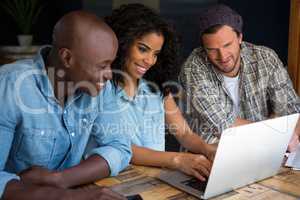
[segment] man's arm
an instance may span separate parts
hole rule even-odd
[[[46,185],[61,188],[70,188],[74,186],[86,184],[103,178],[109,176],[110,172],[109,167],[105,159],[98,155],[93,155],[88,158],[80,163],[80,164],[64,170],[60,171],[51,171],[47,169],[42,167],[34,166],[20,173],[21,180],[25,183],[30,184],[42,185]]]
[[[4,193],[2,197],[3,200],[41,200],[39,199],[48,200],[96,200],[94,199],[101,200],[111,199],[114,200],[124,200],[127,199],[123,196],[114,192],[107,188],[103,187],[96,187],[89,189],[65,189],[57,188],[49,186],[42,186],[31,184],[25,184],[21,181],[16,180],[12,180],[7,183]]]
[[[269,56],[269,60],[271,67],[269,82],[267,90],[269,95],[270,99],[271,112],[278,116],[282,116],[295,113],[300,113],[300,100],[294,89],[291,81],[288,74],[287,70],[284,68],[282,63],[278,57],[272,50]]]
[[[68,188],[79,185],[91,183],[97,180],[101,179],[110,175],[116,175],[123,169],[128,166],[129,162],[131,158],[131,154],[129,138],[126,138],[125,135],[115,135],[110,134],[106,135],[102,135],[96,138],[97,146],[89,150],[86,155],[87,159],[82,161],[81,163],[73,167],[60,171],[51,171],[47,169],[40,167],[35,166],[22,172],[20,175],[22,181],[29,184],[47,185],[62,188]]]
[[[237,117],[234,122],[230,127],[235,127],[248,124],[253,123],[251,121],[241,118]]]
[[[51,187],[43,187],[36,185],[29,184],[25,184],[21,181],[15,180],[10,180],[6,185],[2,198],[4,200],[38,200],[42,199],[46,200],[63,199],[65,190]]]
[[[109,171],[107,175],[114,176],[118,175],[119,172],[128,166],[132,155],[130,137],[127,132],[126,127],[123,127],[123,122],[126,120],[122,120],[122,116],[117,114],[111,114],[114,116],[107,116],[103,116],[103,117],[95,122],[98,126],[97,131],[93,133],[93,139],[97,146],[87,151],[86,158],[91,156],[96,155],[106,161],[107,170]]]
[[[92,130],[92,134],[90,136],[90,141],[93,145],[89,145],[84,156],[86,159],[76,166],[60,171],[50,171],[46,169],[38,167],[35,167],[21,174],[21,178],[25,181],[31,183],[54,186],[63,188],[67,188],[83,184],[90,183],[108,176],[115,176],[128,165],[131,158],[131,149],[130,138],[126,132],[126,127],[122,127],[123,123],[122,116],[112,112],[108,112],[98,117],[94,122],[94,126]]]
[[[58,172],[60,177],[61,183],[64,188],[69,188],[78,185],[86,184],[109,176],[110,174],[110,169],[106,160],[100,156],[98,155],[93,155],[88,158],[80,163],[80,164],[62,171]]]
[[[293,87],[293,85],[287,72],[279,58],[275,52],[271,51],[269,58],[269,63],[272,67],[272,71],[270,71],[270,80],[268,86],[268,93],[270,98],[271,108],[273,113],[277,116],[281,116],[288,115],[294,113],[300,113],[300,99]],[[299,143],[300,127],[300,123],[298,119],[296,127],[288,148],[289,151],[294,151],[297,147]]]
[[[53,197],[54,200],[59,197],[53,195],[60,194],[59,192],[53,193],[49,193],[49,189],[41,190],[37,189],[40,187],[31,185],[27,185],[20,181],[20,177],[15,174],[7,172],[5,170],[6,163],[8,159],[10,150],[13,144],[14,137],[15,133],[15,128],[18,123],[19,119],[19,108],[15,98],[15,92],[14,83],[11,83],[12,77],[5,76],[1,75],[0,78],[0,104],[6,106],[2,106],[0,114],[0,199],[8,200],[31,199],[40,199],[43,197],[38,194],[44,194],[45,199]]]

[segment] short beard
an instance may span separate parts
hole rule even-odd
[[[227,74],[233,72],[236,68],[237,67],[238,63],[241,59],[240,52],[240,48],[238,54],[239,55],[235,61],[235,62],[232,69],[229,71],[228,72],[221,70],[217,67],[214,68],[217,68],[218,71],[222,72]],[[239,68],[237,72],[234,76],[236,76],[238,73],[240,69],[240,66],[237,68]],[[239,64],[240,65],[240,62]]]

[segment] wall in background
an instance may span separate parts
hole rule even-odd
[[[288,46],[288,39],[290,7],[290,0],[228,0],[219,0],[219,2],[224,3],[232,7],[242,15],[244,22],[244,40],[257,44],[264,45],[269,47],[275,50],[285,65],[287,64]]]
[[[291,7],[290,22],[289,37],[288,58],[288,72],[290,73],[291,79],[298,94],[299,96],[300,94],[300,0],[291,0]]]
[[[109,15],[113,7],[117,6],[123,3],[140,2],[145,4],[160,11],[161,15],[175,25],[177,32],[181,35],[182,49],[182,54],[185,59],[193,49],[199,45],[198,28],[197,16],[203,7],[218,2],[224,3],[229,5],[239,12],[243,16],[244,22],[244,39],[247,41],[271,47],[276,51],[285,64],[287,63],[288,36],[289,16],[289,10],[290,0],[265,0],[263,1],[257,0],[184,0],[121,0],[57,0],[45,1],[47,0],[42,0],[46,6],[34,28],[34,44],[46,44],[51,42],[51,36],[53,27],[57,20],[64,14],[73,10],[83,9],[91,11],[95,13],[99,16]],[[13,20],[5,13],[0,11],[0,22],[3,28],[0,33],[0,45],[17,45],[16,35],[18,31]]]
[[[160,9],[160,0],[112,0],[112,6],[113,8],[117,8],[124,4],[137,3],[141,3],[157,11],[161,10]]]
[[[182,48],[181,51],[183,58],[187,57],[195,47],[199,46],[198,22],[197,17],[202,9],[212,4],[217,3],[217,0],[188,0],[184,1],[178,0],[161,0],[160,11],[161,15],[171,22],[175,27],[180,37],[180,40],[182,44]]]
[[[112,8],[112,1],[110,0],[100,0],[102,1],[96,0],[82,0],[83,4],[83,9],[94,13],[100,17],[102,17],[111,14]]]
[[[258,0],[189,0],[154,0],[110,0],[103,1],[91,0],[83,0],[83,5],[84,9],[94,12],[100,16],[110,15],[112,7],[117,7],[122,4],[140,2],[159,11],[161,15],[173,24],[181,37],[182,49],[181,51],[184,58],[188,56],[192,50],[199,45],[198,24],[197,17],[202,8],[218,2],[227,4],[240,13],[244,20],[244,38],[245,40],[253,43],[267,46],[275,50],[286,65],[287,61],[288,28],[289,24],[289,10],[290,0],[266,0],[262,1]]]
[[[34,44],[47,44],[51,43],[52,31],[54,26],[58,19],[66,13],[74,10],[78,10],[82,9],[82,0],[54,0],[48,1],[44,0],[40,0],[44,7],[36,23],[33,27]],[[1,10],[0,13],[0,23],[2,27],[6,27],[1,29],[0,36],[0,45],[16,45],[18,44],[16,36],[19,32],[14,21],[13,21],[11,17]]]
[[[160,0],[100,0],[102,1],[96,0],[82,0],[83,4],[83,9],[86,10],[90,11],[96,14],[100,17],[106,16],[111,14],[112,9],[117,8],[121,5],[123,4],[136,3],[141,3],[156,10],[157,11],[159,11],[160,7]]]

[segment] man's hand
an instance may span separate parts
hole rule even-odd
[[[211,163],[205,156],[197,154],[185,153],[179,153],[178,155],[174,157],[173,161],[173,165],[175,169],[179,170],[189,175],[191,175],[197,178],[202,181],[204,181],[207,179],[204,177],[208,177],[211,169],[212,164]]]
[[[45,200],[126,200],[125,197],[105,187],[100,187],[95,185],[93,186],[83,188],[71,189],[64,189],[48,186],[43,186],[31,184],[25,184],[23,181],[12,180],[7,183],[2,198],[6,200],[25,200],[23,199],[38,200],[42,199]]]
[[[60,173],[53,171],[51,171],[45,168],[37,166],[33,166],[21,172],[19,175],[21,177],[21,181],[25,183],[26,184],[31,184],[38,185],[51,186],[61,188],[66,188],[63,183]]]

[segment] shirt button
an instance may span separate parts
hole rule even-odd
[[[62,113],[67,114],[67,111],[66,110]]]
[[[83,118],[82,121],[83,126],[86,126],[88,121],[87,120],[86,118]]]
[[[46,133],[42,130],[40,133],[42,136]]]
[[[72,131],[71,136],[74,137],[75,135],[74,131],[73,133]]]

